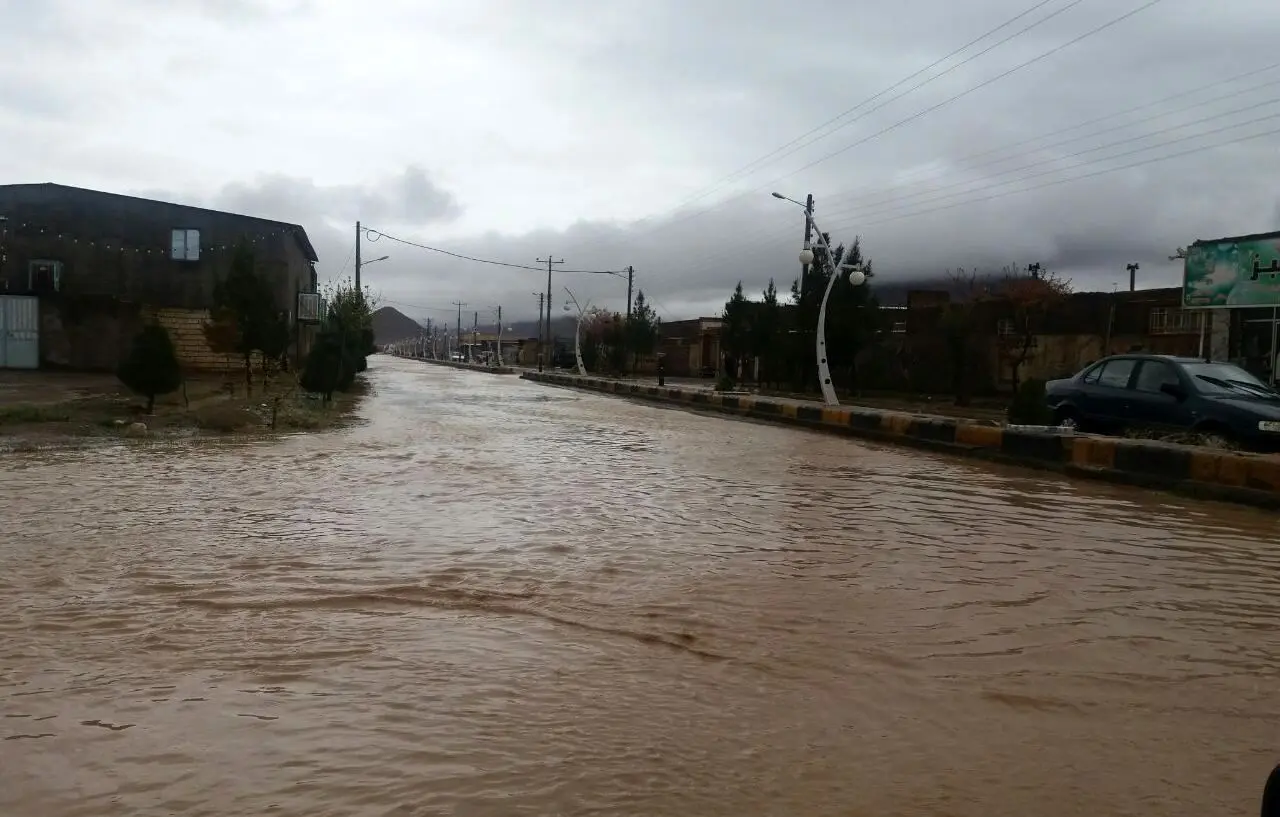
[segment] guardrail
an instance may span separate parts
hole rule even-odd
[[[532,381],[737,415],[757,420],[785,424],[1008,463],[1058,471],[1070,475],[1172,491],[1186,495],[1280,510],[1280,456],[1249,454],[1178,444],[1073,433],[1055,429],[1012,428],[961,419],[847,406],[836,407],[750,395],[725,394],[706,389],[663,387],[559,373],[525,372],[522,378]]]

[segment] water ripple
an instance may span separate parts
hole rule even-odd
[[[364,423],[337,433],[220,444],[183,442],[5,453],[0,560],[0,813],[49,815],[686,814],[1249,814],[1271,763],[1280,711],[1273,694],[1280,662],[1280,520],[1261,513],[679,411],[375,357]]]

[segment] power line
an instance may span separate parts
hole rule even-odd
[[[375,243],[384,238],[394,242],[472,262],[508,268],[541,272],[543,268],[534,266],[481,258],[455,252],[394,236],[371,228],[363,228],[368,243]],[[626,275],[625,270],[561,270],[561,272],[581,274]]]
[[[1065,146],[1109,133],[1124,130],[1146,122],[1150,122],[1176,114],[1213,104],[1271,86],[1280,85],[1280,79],[1275,79],[1211,99],[1198,102],[1153,115],[1148,117],[1039,146],[1037,152]],[[887,195],[893,199],[900,186],[878,188],[863,192],[850,192],[837,195],[831,198],[836,201],[847,200],[856,200],[865,205],[868,196]],[[1276,101],[1274,99],[1243,108],[1215,114],[1206,118],[1176,125],[1137,137],[1133,139],[1146,138],[1153,135],[1246,110]],[[965,167],[963,173],[1001,164],[1022,157],[1016,154],[991,161]],[[1081,124],[1010,145],[1009,148],[1079,129]],[[1119,114],[1114,114],[1090,121],[1095,122],[1150,107],[1150,105],[1144,105]],[[834,215],[852,211],[846,210],[837,210],[827,214]],[[957,164],[967,161],[973,156],[957,160]],[[937,178],[942,178],[956,174],[938,174]],[[952,185],[932,188],[933,191],[944,189]],[[997,149],[980,155],[1000,152],[1004,149]],[[1000,175],[1014,171],[1001,171]],[[1279,62],[1272,68],[1280,66]]]
[[[679,222],[668,222],[632,237],[633,241],[639,237],[676,224],[687,224],[693,219],[731,203],[771,188],[778,182],[782,181],[917,120],[973,93],[991,85],[1108,29],[1164,1],[1160,0],[1148,0],[1142,5],[1091,29],[1063,43],[1000,73],[878,131],[849,144],[758,187],[730,197],[701,210],[684,216]]]
[[[1172,101],[1190,96],[1253,76],[1280,68],[1280,61],[1266,66],[1180,92],[1134,107],[1090,119],[1071,126],[1044,133],[1002,146],[961,157],[953,160],[957,165],[1024,146],[1038,141],[1078,130],[1095,124],[1147,110]],[[1275,84],[1274,80],[1248,88],[1151,117],[1156,118],[1241,95],[1245,93]],[[1126,124],[1095,132],[1091,135],[1097,135],[1130,126]],[[908,178],[920,175],[920,171],[909,171],[901,177]]]
[[[1055,0],[1041,0],[1032,6],[962,46],[810,130],[726,176],[673,208],[677,210],[703,198],[719,189],[726,183],[734,181],[743,173],[752,170],[781,153],[783,158],[852,124],[890,103],[925,86],[1017,37],[1061,14],[1084,1],[1076,0],[960,62],[895,96],[878,106],[812,140],[797,144],[894,90],[900,86],[936,67]],[[796,146],[794,150],[786,149]]]
[[[416,310],[446,312],[452,314],[454,310],[452,307],[435,307],[409,303],[378,297],[377,302]]]
[[[1243,107],[1230,111],[1218,113],[1189,122],[1093,147],[1062,156],[1055,156],[998,173],[988,178],[994,178],[1077,157],[1154,137],[1195,125],[1217,120],[1224,117],[1280,103],[1280,96],[1257,104]],[[976,191],[960,190],[956,192],[925,198],[917,201],[895,202],[889,207],[883,206],[891,202],[873,202],[863,207],[855,207],[827,214],[833,216],[866,213],[877,215],[959,196]],[[1158,144],[1103,157],[1094,161],[1104,161],[1159,148],[1280,117],[1280,112],[1182,137]],[[1069,168],[1056,168],[990,185],[980,185],[979,189],[989,189],[1084,166],[1094,162],[1085,162]],[[976,183],[970,179],[905,196],[908,199]]]
[[[1063,134],[1070,133],[1092,125],[1153,108],[1162,104],[1191,96],[1280,68],[1280,61],[1172,94],[1144,104],[1089,119],[1073,125],[1044,133],[999,147],[968,155],[956,161],[962,162],[987,156]],[[1280,80],[1268,80],[1230,93],[1218,95],[1211,99],[1180,107],[1133,122],[1094,131],[1090,133],[1041,146],[1041,150],[1072,143],[1207,105],[1212,104],[1277,84]],[[740,246],[729,251],[716,253],[702,260],[696,269],[700,271],[715,262],[742,257],[744,249]],[[789,227],[786,231],[756,237],[747,252],[771,242],[783,239],[791,232]],[[831,197],[827,200],[861,200],[866,194],[851,191]],[[837,216],[859,211],[864,208],[855,207],[832,211],[827,214]],[[1150,133],[1138,138],[1146,138],[1195,123],[1191,122]],[[997,164],[1021,157],[1014,155],[995,160],[992,164]],[[909,195],[915,196],[945,188],[935,189]],[[894,188],[881,188],[878,192],[892,192]],[[880,202],[889,205],[892,201]],[[988,165],[978,165],[975,169]]]
[[[849,221],[823,225],[834,231],[856,227],[877,226],[968,205],[978,204],[1017,194],[1093,178],[1251,141],[1280,133],[1280,128],[1264,131],[1168,154],[1101,169],[1064,178],[1051,180],[1028,187],[998,192],[895,215],[887,215],[882,218],[873,217],[869,220],[864,216]],[[1051,172],[1065,172],[1117,158],[1168,146],[1176,142],[1188,140],[1278,117],[1279,113],[1221,128],[1147,148],[1106,157],[1071,168],[1066,168]],[[759,246],[751,246],[711,259],[685,274],[693,276],[709,269],[717,263],[723,263],[760,250]],[[1042,173],[990,186],[983,190],[990,190],[1050,173]],[[774,240],[781,240],[791,233],[787,232],[774,235]]]
[[[956,202],[898,216],[865,222],[865,226],[876,225],[913,217],[968,204],[975,204],[1007,196],[1086,179],[1183,157],[1218,148],[1239,144],[1280,133],[1278,128],[1209,145],[1201,146],[1167,155],[1134,162],[1112,168],[1106,168],[1089,173],[1063,179],[1053,180],[1027,188],[1003,192],[980,198]],[[1272,116],[1261,119],[1276,118]]]
[[[1015,73],[1052,56],[1088,38],[1096,35],[1158,4],[1164,0],[1148,0],[1144,4],[1055,47],[965,90],[857,141],[836,150],[764,185],[752,192],[771,187],[779,182],[833,158],[942,108]]]

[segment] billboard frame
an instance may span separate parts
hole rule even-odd
[[[1183,260],[1181,304],[1184,309],[1205,310],[1267,308],[1280,308],[1280,231],[1267,232],[1205,240],[1199,239],[1187,246]],[[1275,295],[1265,303],[1209,304],[1191,302],[1189,270],[1193,254],[1205,247],[1219,248],[1223,245],[1256,244],[1269,243],[1273,244],[1270,261],[1265,263],[1258,260],[1257,253],[1253,253],[1252,269],[1242,266],[1237,267],[1236,283],[1259,281],[1263,275],[1277,284]]]

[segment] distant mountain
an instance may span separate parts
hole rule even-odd
[[[373,313],[372,318],[375,345],[382,346],[424,334],[424,328],[416,321],[392,307],[385,306],[378,309]]]

